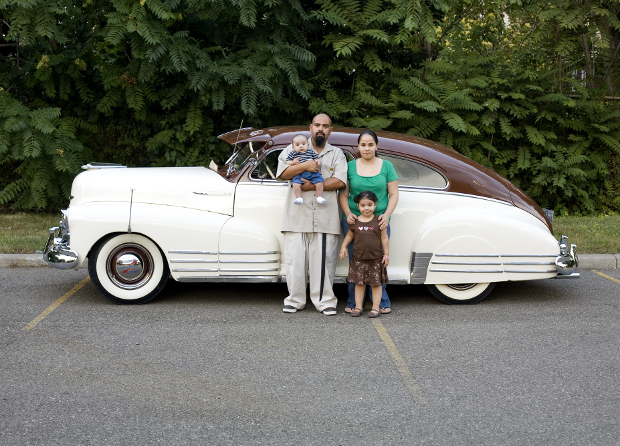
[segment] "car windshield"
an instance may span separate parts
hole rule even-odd
[[[241,171],[250,160],[256,151],[260,149],[265,142],[246,142],[238,145],[235,152],[229,159],[226,164],[231,167],[237,172]]]

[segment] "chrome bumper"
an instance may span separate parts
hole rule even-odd
[[[568,240],[568,236],[562,235],[559,242],[560,250],[560,254],[555,261],[558,274],[557,278],[579,278],[580,274],[577,272],[578,266],[578,261],[577,248],[575,244],[571,244],[569,249],[567,244]]]
[[[59,227],[50,228],[49,235],[43,254],[43,258],[50,266],[64,270],[77,268],[78,264],[78,254],[70,249],[69,243],[70,237],[67,218],[66,214],[67,210],[62,210],[63,217]]]

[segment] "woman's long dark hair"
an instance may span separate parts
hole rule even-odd
[[[368,199],[377,204],[378,199],[376,195],[376,194],[371,191],[366,190],[361,192],[353,198],[354,202],[358,204],[363,199]]]

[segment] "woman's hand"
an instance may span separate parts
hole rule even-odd
[[[379,228],[382,230],[386,228],[388,226],[389,222],[389,216],[387,216],[384,214],[383,214],[378,217],[379,224]]]
[[[347,223],[352,224],[353,224],[356,222],[357,218],[357,216],[353,213],[351,212],[347,214]]]

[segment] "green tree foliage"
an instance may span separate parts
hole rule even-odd
[[[466,0],[84,0],[83,5],[63,0],[0,0],[0,205],[9,203],[18,208],[57,207],[66,203],[71,180],[85,161],[121,162],[133,166],[207,165],[212,158],[223,159],[228,149],[214,136],[234,128],[307,123],[312,113],[328,112],[337,124],[398,131],[439,141],[510,178],[542,205],[561,211],[584,213],[620,209],[620,120],[619,110],[620,64],[620,3],[616,0],[497,0],[489,2]]]

